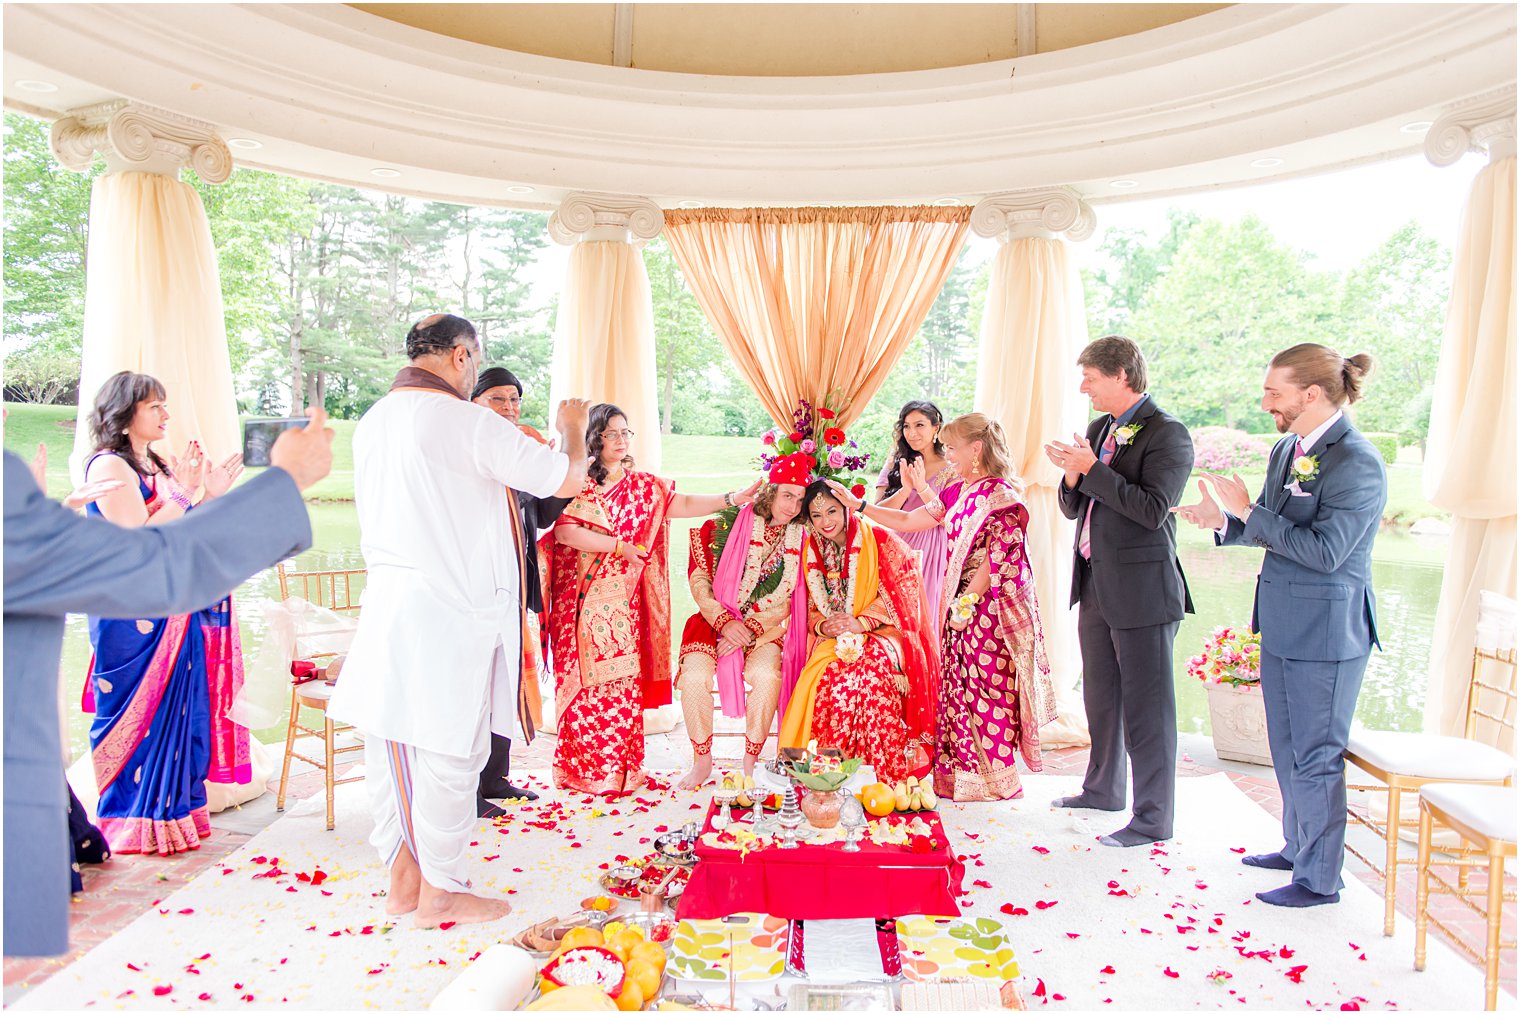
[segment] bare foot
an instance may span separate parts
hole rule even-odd
[[[742,771],[745,776],[753,776],[753,774],[758,758],[746,752],[743,757],[742,764]]]
[[[420,871],[415,859],[403,843],[391,868],[390,886],[387,895],[385,910],[388,915],[402,915],[417,910],[422,882]]]
[[[492,922],[505,916],[511,911],[510,904],[503,899],[484,897],[469,893],[453,893],[440,890],[423,881],[420,900],[414,919],[414,925],[419,928],[428,929],[439,928],[445,924],[471,924]]]
[[[699,788],[708,781],[712,771],[713,765],[711,754],[695,756],[692,769],[677,783],[677,788],[685,790],[694,790]]]

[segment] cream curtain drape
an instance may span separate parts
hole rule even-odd
[[[1479,592],[1486,590],[1516,598],[1516,345],[1515,268],[1516,160],[1512,154],[1489,165],[1476,177],[1465,212],[1455,262],[1452,292],[1438,370],[1424,472],[1425,493],[1431,504],[1454,513],[1453,526],[1435,626],[1425,724],[1429,730],[1461,736],[1477,621]],[[1493,728],[1484,722],[1480,734]]]
[[[586,239],[572,248],[558,312],[551,378],[551,409],[567,396],[617,404],[626,413],[629,427],[635,432],[631,448],[638,469],[657,473],[662,465],[656,389],[654,331],[650,284],[640,251],[626,241]]]
[[[688,283],[733,361],[775,421],[787,425],[800,398],[821,406],[831,393],[845,427],[861,414],[925,319],[965,241],[970,209],[929,207],[708,209],[666,212],[666,237]]]
[[[229,361],[217,258],[203,204],[194,188],[167,175],[139,172],[117,172],[97,177],[92,189],[87,256],[88,269],[82,344],[79,417],[70,464],[76,483],[92,450],[88,417],[103,381],[122,369],[153,375],[165,385],[170,416],[166,452],[181,454],[189,439],[199,439],[213,463],[241,449],[241,437]]]
[[[1060,512],[1057,487],[1062,475],[1043,453],[1043,444],[1053,438],[1067,439],[1083,427],[1084,415],[1077,389],[1076,357],[1088,341],[1080,276],[1064,241],[1040,237],[1009,239],[1000,250],[992,268],[981,331],[976,406],[1003,426],[1017,474],[1023,480],[1030,516],[1028,547],[1056,694],[1057,721],[1041,730],[1042,747],[1088,744],[1085,712],[1075,687],[1082,672],[1074,612],[1069,606],[1073,527]]]

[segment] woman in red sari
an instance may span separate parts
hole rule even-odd
[[[878,779],[891,782],[928,767],[934,738],[939,659],[915,554],[899,536],[851,514],[828,482],[816,481],[807,489],[803,511],[809,525],[791,623],[794,632],[805,622],[811,645],[801,675],[783,674],[781,747],[804,747],[813,739],[821,746],[834,747],[871,765]]]
[[[759,481],[741,493],[695,495],[676,493],[672,482],[635,469],[627,451],[633,435],[620,408],[600,403],[590,410],[586,443],[592,459],[586,488],[566,508],[549,537],[548,620],[556,683],[557,738],[553,769],[556,787],[614,796],[638,789],[645,782],[642,712],[672,702],[672,683],[668,561],[668,521],[673,518],[698,517],[753,500]]]

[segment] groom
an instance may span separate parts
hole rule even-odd
[[[1194,450],[1187,427],[1157,406],[1147,393],[1146,363],[1137,344],[1122,336],[1107,336],[1091,342],[1077,358],[1083,377],[1081,388],[1101,415],[1071,445],[1052,441],[1045,453],[1065,474],[1058,493],[1063,515],[1078,522],[1074,547],[1071,605],[1079,605],[1078,631],[1083,663],[1083,696],[1092,744],[1081,794],[1053,800],[1053,806],[1120,810],[1126,805],[1126,753],[1134,782],[1134,811],[1128,825],[1098,839],[1105,846],[1132,847],[1170,838],[1173,832],[1177,738],[1172,646],[1183,614],[1194,610],[1176,551],[1176,523],[1169,510],[1179,502],[1193,466]]]
[[[1206,476],[1200,503],[1174,509],[1183,518],[1215,533],[1219,545],[1245,545],[1266,550],[1257,584],[1253,629],[1261,632],[1261,686],[1266,707],[1269,743],[1283,804],[1284,846],[1280,852],[1243,857],[1246,866],[1293,873],[1289,885],[1255,895],[1268,904],[1290,907],[1314,906],[1338,902],[1346,824],[1345,746],[1366,664],[1377,639],[1371,575],[1372,548],[1387,498],[1387,481],[1380,455],[1345,416],[1344,407],[1356,401],[1373,362],[1365,354],[1346,359],[1322,345],[1304,343],[1276,354],[1265,378],[1262,405],[1285,435],[1270,455],[1265,486],[1253,504],[1240,477]]]

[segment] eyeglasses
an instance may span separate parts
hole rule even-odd
[[[522,401],[522,397],[487,396],[485,399],[489,404],[496,405],[510,404],[511,405],[520,405]]]
[[[608,440],[615,439],[620,437],[625,440],[631,440],[635,435],[635,431],[628,429],[620,430],[604,430],[601,434],[602,440]]]

